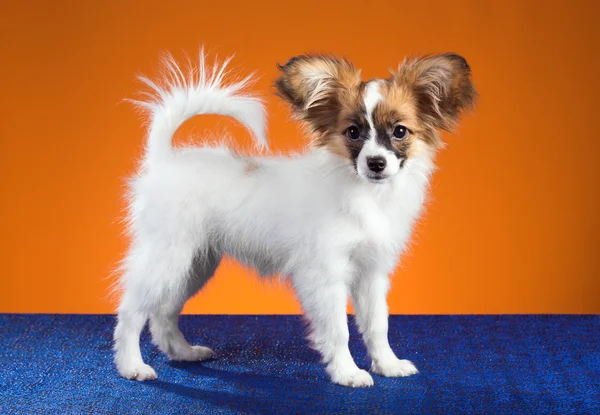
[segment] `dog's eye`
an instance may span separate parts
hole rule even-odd
[[[408,135],[409,131],[405,126],[401,125],[398,125],[394,128],[393,135],[396,140],[401,140],[405,139]]]
[[[360,131],[358,127],[356,126],[350,126],[346,131],[346,136],[351,140],[355,141],[359,139],[360,137]]]

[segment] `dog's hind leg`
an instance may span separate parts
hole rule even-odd
[[[176,243],[186,240],[185,236],[161,238],[157,244],[149,244],[140,239],[135,241],[125,262],[123,280],[124,293],[118,312],[118,321],[114,334],[115,363],[121,376],[142,381],[156,379],[156,374],[152,368],[143,362],[139,343],[141,331],[150,317],[153,339],[160,349],[175,359],[197,360],[212,355],[211,350],[204,348],[193,348],[186,342],[177,326],[177,317],[186,300],[200,288],[212,275],[219,261],[216,255],[212,254],[203,256],[204,261],[194,260],[197,248],[188,243]]]
[[[186,301],[203,287],[206,282],[212,277],[220,261],[220,256],[209,249],[209,251],[195,257],[188,277],[181,284],[174,287],[175,291],[163,299],[159,307],[153,310],[150,316],[150,328],[154,343],[173,360],[186,361],[195,361],[209,359],[215,354],[212,350],[203,346],[191,346],[185,339],[178,326],[179,315]]]
[[[139,344],[140,336],[148,318],[148,314],[144,309],[137,292],[135,292],[131,289],[126,289],[118,313],[118,321],[114,333],[114,350],[115,354],[114,358],[119,374],[124,378],[142,381],[156,379],[157,376],[152,367],[144,363],[142,357]]]

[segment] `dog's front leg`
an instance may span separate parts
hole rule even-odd
[[[388,336],[388,319],[387,296],[389,288],[389,277],[385,275],[377,275],[375,276],[365,276],[356,281],[352,291],[352,299],[355,310],[357,324],[362,335],[372,361],[371,371],[377,374],[388,377],[396,377],[409,376],[419,372],[410,360],[398,359],[389,345]]]
[[[352,357],[348,346],[349,336],[346,309],[348,294],[346,283],[340,280],[335,281],[319,273],[304,273],[295,276],[294,283],[297,293],[311,325],[311,333],[310,338],[314,346],[320,353],[326,365],[326,369],[333,382],[341,385],[355,387],[373,386],[373,379],[367,371],[358,368]]]

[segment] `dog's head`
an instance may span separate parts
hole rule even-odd
[[[307,55],[295,57],[279,68],[283,73],[275,84],[280,96],[290,103],[296,116],[307,123],[312,133],[316,134],[316,145],[327,149],[351,161],[360,177],[373,182],[384,182],[402,169],[407,159],[418,156],[424,152],[432,152],[444,146],[439,134],[440,129],[450,131],[457,122],[461,111],[472,107],[476,98],[476,92],[471,80],[470,68],[465,59],[455,54],[448,53],[404,61],[389,79],[379,79],[363,82],[359,71],[348,61],[329,56]]]

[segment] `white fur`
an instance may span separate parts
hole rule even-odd
[[[380,88],[379,81],[375,80],[367,83],[363,100],[365,107],[368,122],[371,129],[371,138],[375,138],[376,134],[373,119],[373,113],[376,106],[383,98],[380,92]]]
[[[207,77],[202,58],[198,77],[187,80],[171,60],[165,86],[155,86],[157,99],[143,104],[151,113],[146,159],[140,172],[131,182],[129,225],[132,242],[123,264],[122,286],[124,290],[115,331],[115,360],[119,373],[126,378],[144,380],[157,378],[153,369],[142,361],[139,345],[140,332],[149,318],[154,342],[174,360],[202,360],[213,355],[209,348],[189,345],[177,327],[177,320],[184,303],[209,280],[223,255],[230,255],[265,276],[279,274],[290,278],[311,325],[311,341],[322,356],[333,382],[350,386],[369,386],[374,383],[369,373],[357,367],[349,351],[346,306],[349,295],[355,304],[357,322],[373,362],[372,371],[385,376],[406,376],[417,372],[410,362],[398,359],[388,344],[386,296],[389,288],[389,277],[410,234],[412,225],[420,210],[433,164],[429,152],[423,151],[421,157],[412,157],[384,183],[375,185],[357,175],[349,161],[322,149],[309,149],[297,156],[244,158],[221,146],[171,149],[171,137],[178,126],[191,116],[208,112],[234,116],[252,130],[260,143],[264,143],[264,110],[257,99],[238,94],[242,84],[222,85],[222,67]]]
[[[357,159],[357,171],[360,176],[369,180],[373,174],[370,170],[367,164],[368,159],[379,156],[386,160],[386,167],[380,174],[383,179],[396,175],[399,169],[399,164],[397,158],[394,153],[377,142],[377,134],[373,120],[373,113],[376,106],[383,98],[380,92],[380,81],[376,80],[368,82],[365,90],[365,94],[363,100],[366,112],[367,119],[370,129],[370,136],[365,141]]]

